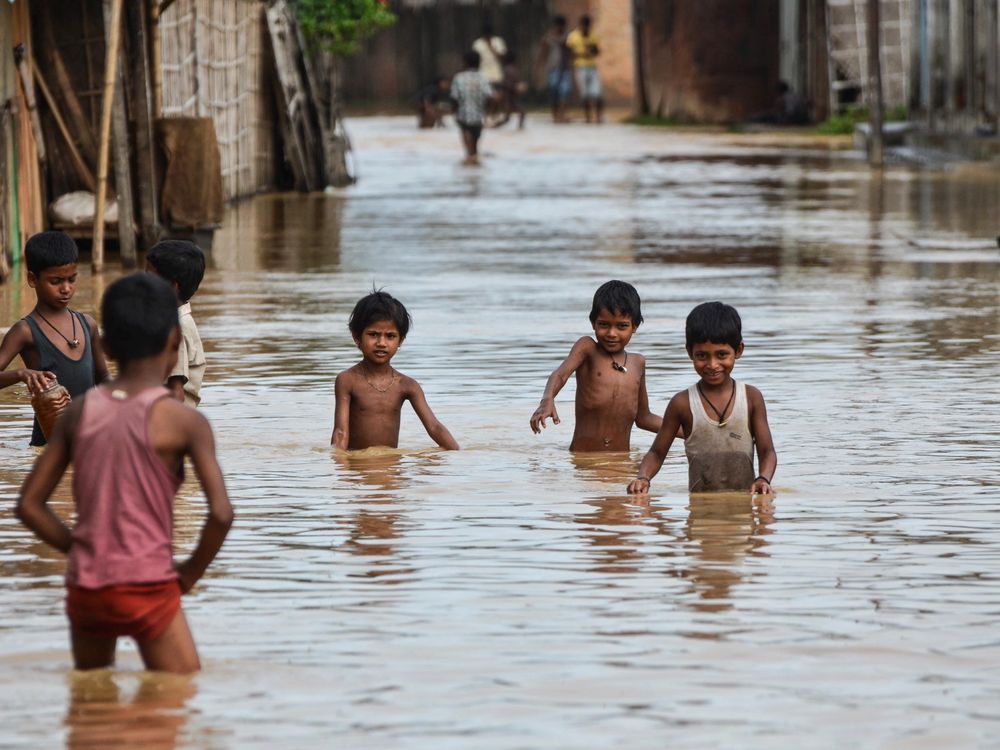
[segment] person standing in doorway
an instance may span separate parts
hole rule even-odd
[[[600,52],[599,40],[592,30],[592,21],[589,15],[583,15],[580,20],[579,27],[569,34],[566,43],[572,55],[577,87],[583,105],[586,121],[601,123],[603,119],[603,104],[601,83],[596,63]]]
[[[546,78],[551,104],[553,121],[557,123],[567,122],[567,103],[572,92],[571,56],[567,43],[567,22],[564,16],[555,16],[552,25],[542,39],[535,69],[537,71],[541,64],[545,64]]]

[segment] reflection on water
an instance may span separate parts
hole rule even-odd
[[[65,722],[68,731],[65,746],[72,750],[141,747],[156,750],[172,750],[177,747],[183,729],[188,720],[186,703],[197,692],[191,678],[160,674],[143,674],[132,680],[104,669],[91,672],[73,672],[70,676],[70,700]]]
[[[355,121],[362,182],[339,195],[267,195],[232,208],[213,245],[212,269],[192,303],[209,357],[202,409],[213,425],[238,519],[217,564],[183,603],[206,667],[186,693],[141,676],[134,647],[122,643],[118,671],[65,681],[70,665],[61,590],[63,558],[32,539],[9,514],[0,514],[0,687],[3,746],[108,746],[117,736],[170,747],[398,747],[437,748],[730,746],[749,747],[989,747],[996,736],[1000,687],[994,619],[1000,528],[996,498],[1000,356],[1000,254],[992,243],[1000,210],[1000,179],[979,167],[934,173],[893,166],[874,178],[856,155],[798,144],[784,150],[737,136],[529,123],[527,131],[486,133],[484,167],[463,169],[454,132],[414,132],[409,118]],[[695,377],[682,341],[684,318],[695,303],[722,298],[741,310],[747,347],[734,375],[763,390],[780,459],[776,503],[741,495],[689,496],[684,452],[676,446],[646,499],[624,494],[652,435],[637,430],[629,455],[571,454],[573,382],[559,396],[564,423],[533,436],[527,425],[547,376],[588,326],[591,295],[609,277],[636,283],[646,319],[630,345],[646,356],[651,407],[659,410]],[[431,405],[466,450],[439,452],[406,407],[399,449],[332,454],[333,378],[359,357],[345,325],[352,306],[375,284],[404,300],[415,323],[394,364],[420,381]],[[22,388],[0,390],[0,499],[8,509],[36,453],[26,447],[31,410]],[[190,480],[177,499],[177,547],[190,550],[203,520],[204,500]],[[34,294],[18,285],[0,287],[1,327],[29,311]],[[113,273],[94,279],[83,265],[75,307],[90,312]],[[60,516],[73,514],[65,481],[52,502]]]

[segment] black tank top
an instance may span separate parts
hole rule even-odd
[[[74,311],[69,311],[76,317],[78,326],[82,326],[84,350],[81,360],[75,361],[61,351],[49,340],[33,317],[29,315],[24,318],[31,330],[38,356],[38,370],[55,373],[59,383],[67,389],[72,399],[76,399],[94,385],[96,376],[94,363],[90,328],[82,314]],[[46,442],[36,417],[33,423],[31,446],[44,446]]]

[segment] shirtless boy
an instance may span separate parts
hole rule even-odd
[[[582,337],[575,343],[566,359],[549,377],[540,403],[529,421],[532,429],[537,435],[545,426],[545,419],[552,418],[554,425],[560,422],[555,406],[555,397],[575,372],[577,381],[576,402],[576,425],[570,450],[583,452],[606,451],[622,452],[630,449],[630,437],[633,425],[656,433],[661,427],[662,419],[650,411],[645,381],[645,358],[641,355],[627,352],[626,347],[642,320],[639,295],[633,286],[623,281],[608,281],[595,292],[590,318],[596,338]]]
[[[689,315],[686,324],[686,348],[700,380],[693,386],[676,394],[669,403],[660,429],[649,451],[641,463],[637,477],[628,486],[628,493],[641,494],[648,492],[651,480],[660,469],[679,427],[687,437],[685,448],[689,465],[689,492],[742,491],[765,495],[773,494],[771,484],[777,463],[763,397],[757,388],[735,381],[730,374],[744,350],[740,317],[734,308],[719,302],[709,302],[696,306]],[[754,474],[753,451],[757,452],[758,470]]]
[[[357,302],[348,323],[352,336],[363,357],[361,361],[338,375],[335,382],[335,416],[331,444],[341,450],[355,450],[378,446],[397,448],[402,404],[409,401],[428,434],[442,448],[456,450],[460,447],[445,426],[437,419],[428,405],[420,385],[413,379],[395,370],[390,363],[407,335],[411,319],[403,304],[384,291],[374,291]]]

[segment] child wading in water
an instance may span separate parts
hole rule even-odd
[[[719,302],[709,302],[696,306],[689,315],[686,324],[686,347],[700,380],[693,386],[676,394],[668,404],[661,428],[640,466],[638,477],[627,486],[630,493],[648,493],[651,479],[658,473],[679,427],[686,436],[686,452],[689,464],[689,488],[690,492],[745,491],[762,494],[772,494],[771,482],[777,463],[763,397],[758,389],[735,381],[730,374],[744,349],[740,317],[734,308]],[[755,477],[753,465],[753,454],[756,447],[759,469]]]
[[[590,319],[596,338],[582,337],[575,343],[565,361],[549,376],[540,404],[529,421],[532,429],[537,435],[545,426],[545,419],[552,418],[554,425],[560,422],[554,403],[555,397],[575,372],[577,381],[576,402],[576,424],[570,451],[629,451],[632,425],[654,432],[660,430],[662,419],[650,411],[645,381],[645,358],[641,355],[627,352],[626,347],[642,320],[639,295],[633,286],[623,281],[609,281],[600,287],[594,296]]]
[[[146,254],[146,271],[156,274],[171,285],[177,296],[181,335],[177,361],[167,380],[166,385],[176,399],[192,406],[199,406],[201,399],[201,388],[206,367],[206,360],[199,331],[192,315],[190,301],[198,289],[204,277],[206,266],[204,253],[195,243],[184,240],[165,240],[154,245]]]
[[[76,291],[78,251],[74,240],[64,233],[51,231],[34,234],[25,245],[28,285],[35,290],[37,304],[30,314],[11,327],[0,345],[0,389],[22,381],[32,395],[41,394],[55,379],[66,388],[72,398],[77,398],[94,385],[107,379],[108,372],[104,354],[95,344],[98,340],[97,324],[92,317],[69,309],[69,304]],[[47,442],[36,417],[33,426],[31,446],[43,446]],[[18,354],[25,368],[2,372]]]
[[[73,401],[58,421],[48,446],[24,482],[17,504],[17,515],[40,539],[68,555],[66,608],[76,669],[107,668],[114,663],[117,639],[125,635],[136,640],[146,669],[182,673],[199,670],[197,651],[179,600],[200,579],[222,545],[232,521],[232,511],[215,454],[214,438],[207,420],[195,410],[171,398],[163,384],[175,363],[180,336],[176,296],[166,281],[141,272],[116,281],[107,290],[102,305],[105,350],[119,365],[119,377]],[[208,502],[209,514],[193,554],[182,564],[173,563],[173,498],[183,478],[184,457],[189,455]],[[77,522],[70,530],[46,504],[71,462],[74,467],[72,488]]]
[[[362,449],[375,446],[397,447],[402,405],[409,400],[428,434],[442,448],[455,450],[460,447],[448,430],[433,414],[418,383],[394,369],[389,363],[407,336],[411,320],[406,308],[388,293],[375,291],[359,300],[351,314],[348,324],[353,338],[363,357],[359,363],[339,374],[335,382],[335,416],[331,444],[340,449]]]

